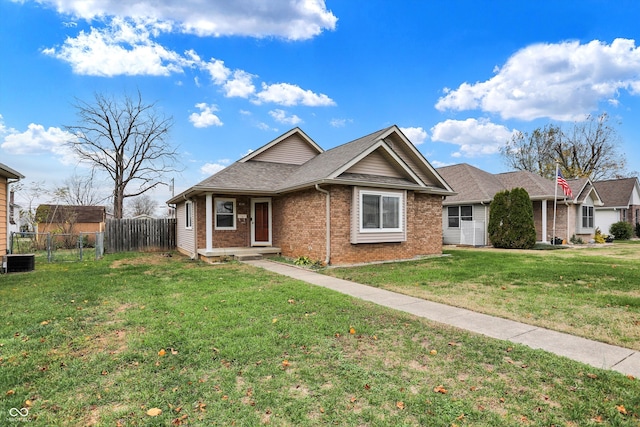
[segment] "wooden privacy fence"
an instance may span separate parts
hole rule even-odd
[[[165,218],[161,219],[110,219],[106,221],[104,246],[106,252],[111,253],[130,251],[162,251],[175,249],[176,245],[176,219],[172,218]]]

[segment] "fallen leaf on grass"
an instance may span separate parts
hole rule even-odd
[[[354,327],[352,325],[349,330],[349,333],[353,335],[354,333],[355,335],[356,331]]]
[[[587,377],[591,379],[596,379],[599,377],[595,374],[589,373],[585,375],[587,376]]]
[[[148,410],[146,414],[149,416],[154,417],[158,416],[162,414],[162,410],[158,408],[152,408]]]
[[[441,384],[433,389],[433,391],[437,393],[446,394],[448,392]]]
[[[282,363],[283,368],[285,368],[285,369],[290,366],[290,362],[287,360],[283,360]]]
[[[15,394],[15,392],[12,388],[11,390],[9,390],[5,393],[7,397],[8,396]]]
[[[396,404],[396,407],[401,410],[405,409],[405,405],[402,401],[398,401]]]
[[[627,413],[626,408],[622,405],[617,405],[616,408],[617,411],[623,415],[627,415]]]
[[[161,349],[158,353],[158,356],[165,356],[166,352],[165,349]]]
[[[437,355],[438,352],[436,351],[438,350],[432,349],[430,352],[431,355]]]
[[[633,381],[634,379],[635,381],[635,377],[632,375],[627,375],[627,377],[628,379]]]

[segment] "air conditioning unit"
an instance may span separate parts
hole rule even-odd
[[[2,268],[5,273],[24,272],[33,271],[35,268],[35,254],[8,254],[3,257]]]

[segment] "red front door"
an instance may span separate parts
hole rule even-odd
[[[255,211],[254,214],[255,239],[254,239],[256,243],[267,243],[270,241],[269,236],[269,202],[257,202],[254,206]]]

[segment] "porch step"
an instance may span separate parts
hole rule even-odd
[[[263,259],[263,258],[262,254],[243,254],[241,255],[236,255],[235,258],[238,261],[259,260]]]

